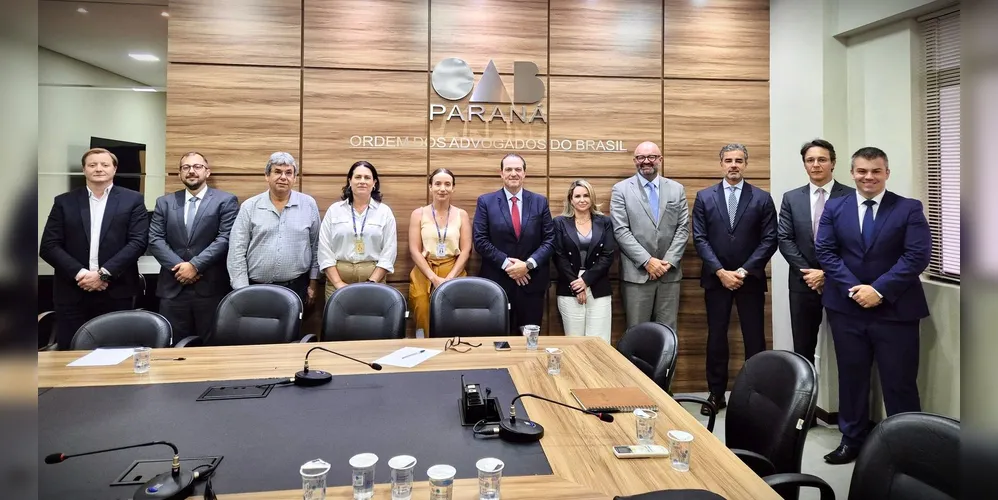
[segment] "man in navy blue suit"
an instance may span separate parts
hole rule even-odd
[[[851,173],[856,184],[856,196],[845,196],[828,201],[820,221],[816,244],[816,255],[825,273],[823,304],[826,309],[835,345],[839,378],[839,427],[843,435],[839,448],[824,457],[830,464],[845,464],[855,459],[870,429],[869,409],[871,366],[877,362],[888,416],[904,412],[921,411],[916,382],[919,358],[919,321],[930,314],[919,277],[929,264],[932,243],[930,230],[920,201],[902,197],[885,189],[890,173],[888,159],[883,150],[866,146],[852,155]]]
[[[529,324],[540,325],[546,304],[545,295],[549,285],[549,261],[553,251],[554,227],[546,197],[523,189],[523,181],[526,176],[526,162],[519,154],[509,153],[501,160],[500,174],[505,186],[498,191],[481,195],[478,199],[473,225],[474,248],[483,257],[479,276],[492,280],[504,288],[511,305],[511,333],[516,333],[520,326]]]
[[[769,193],[746,182],[742,175],[748,163],[748,151],[742,144],[727,144],[720,151],[720,165],[724,174],[722,182],[697,192],[693,210],[693,233],[696,250],[702,261],[700,285],[704,288],[708,327],[706,370],[710,401],[719,409],[726,407],[724,396],[728,380],[728,330],[732,303],[737,305],[746,359],[766,349],[764,330],[765,294],[768,290],[766,266],[777,248],[777,219],[775,205]],[[704,407],[700,413],[709,414]]]

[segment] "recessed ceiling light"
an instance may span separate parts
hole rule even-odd
[[[146,88],[132,88],[133,91],[140,92],[156,92],[156,89],[152,88],[144,87]]]
[[[130,53],[129,56],[134,59],[139,61],[148,62],[156,62],[160,60],[157,56],[151,54],[135,53]]]
[[[77,12],[83,14],[87,14],[88,12],[88,10],[87,9],[83,7],[78,7],[80,8],[76,9]]]
[[[162,13],[161,11],[161,16],[164,17],[170,17],[170,16],[169,12],[165,11],[163,11]]]

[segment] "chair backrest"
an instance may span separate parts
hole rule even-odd
[[[234,290],[227,294],[218,305],[216,312],[213,332],[205,342],[206,345],[239,345],[288,343],[301,338],[300,328],[303,308],[301,300],[295,292],[283,286],[267,284],[257,284]]]
[[[128,310],[113,312],[101,315],[92,319],[79,328],[72,339],[70,346],[70,350],[90,350],[103,347],[138,347],[163,348],[172,346],[172,328],[168,320],[159,314],[143,310]]]
[[[406,301],[401,292],[389,285],[373,283],[355,283],[335,291],[325,305],[322,328],[322,341],[351,340],[400,339],[405,338],[406,316]]]
[[[448,280],[431,293],[429,310],[430,330],[429,334],[434,337],[445,337],[464,336],[468,337],[489,336],[509,336],[509,302],[505,292],[499,285],[488,279],[477,277],[463,277]]]
[[[868,436],[856,461],[848,496],[849,500],[937,500],[957,498],[961,480],[960,422],[947,417],[925,413],[902,413],[890,417],[880,422]]]
[[[705,490],[682,489],[682,490],[673,489],[667,490],[655,491],[627,496],[615,496],[613,500],[725,500],[724,497],[712,492]]]
[[[645,322],[633,326],[627,329],[623,337],[618,341],[617,350],[622,354],[666,392],[670,392],[671,383],[674,375],[678,349],[678,337],[675,331],[667,325],[655,322]]]
[[[805,440],[815,411],[817,398],[817,376],[813,365],[804,357],[791,351],[771,350],[761,352],[748,359],[736,378],[729,400],[725,421],[725,439],[727,447],[742,449],[757,453],[768,459],[774,465],[776,473],[799,473]]]

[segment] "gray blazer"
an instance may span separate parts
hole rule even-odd
[[[156,294],[163,299],[177,297],[184,285],[177,281],[171,269],[178,263],[189,262],[194,265],[202,276],[193,286],[197,294],[203,296],[223,295],[231,290],[226,264],[229,242],[229,233],[238,213],[239,207],[237,198],[232,194],[208,187],[195,215],[192,234],[188,235],[184,222],[185,200],[185,189],[158,198],[149,228],[149,251],[161,265]]]
[[[813,232],[811,214],[811,199],[810,184],[786,192],[783,197],[779,214],[778,235],[779,251],[787,261],[790,269],[788,284],[790,290],[798,292],[807,292],[811,291],[804,281],[800,268],[821,269],[815,253],[815,236]],[[855,194],[855,189],[834,181],[828,200],[842,196]]]
[[[610,210],[616,240],[621,251],[620,267],[623,280],[634,283],[646,283],[650,277],[643,266],[651,256],[670,262],[673,267],[659,280],[665,282],[676,282],[682,278],[681,260],[690,235],[689,222],[689,208],[683,185],[671,179],[660,177],[659,194],[659,220],[655,221],[650,210],[648,197],[637,174],[636,175],[614,185],[612,190]]]

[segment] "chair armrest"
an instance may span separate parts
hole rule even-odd
[[[318,341],[316,335],[312,334],[306,334],[301,340],[296,342],[297,343],[313,343]]]
[[[47,333],[45,345],[39,346],[38,351],[54,351],[57,347],[56,333],[57,329],[56,325],[55,312],[51,310],[38,314],[37,323],[39,330],[39,335]],[[44,321],[44,327],[48,330],[43,333],[43,319]]]
[[[695,403],[700,404],[704,407],[708,408],[710,414],[708,417],[708,422],[706,426],[707,430],[712,433],[714,429],[715,422],[718,411],[715,405],[710,402],[706,399],[695,396],[681,396],[672,398],[678,403]]]
[[[825,481],[818,477],[813,475],[800,473],[783,473],[766,476],[762,479],[777,492],[788,491],[801,487],[813,487],[819,489],[820,500],[835,500],[835,495],[834,491]]]
[[[739,458],[760,477],[764,477],[772,475],[776,473],[775,465],[766,457],[758,453],[743,449],[738,449],[732,448],[729,450]]]
[[[195,347],[204,345],[203,341],[204,340],[197,336],[188,336],[178,342],[174,345],[174,348]]]

